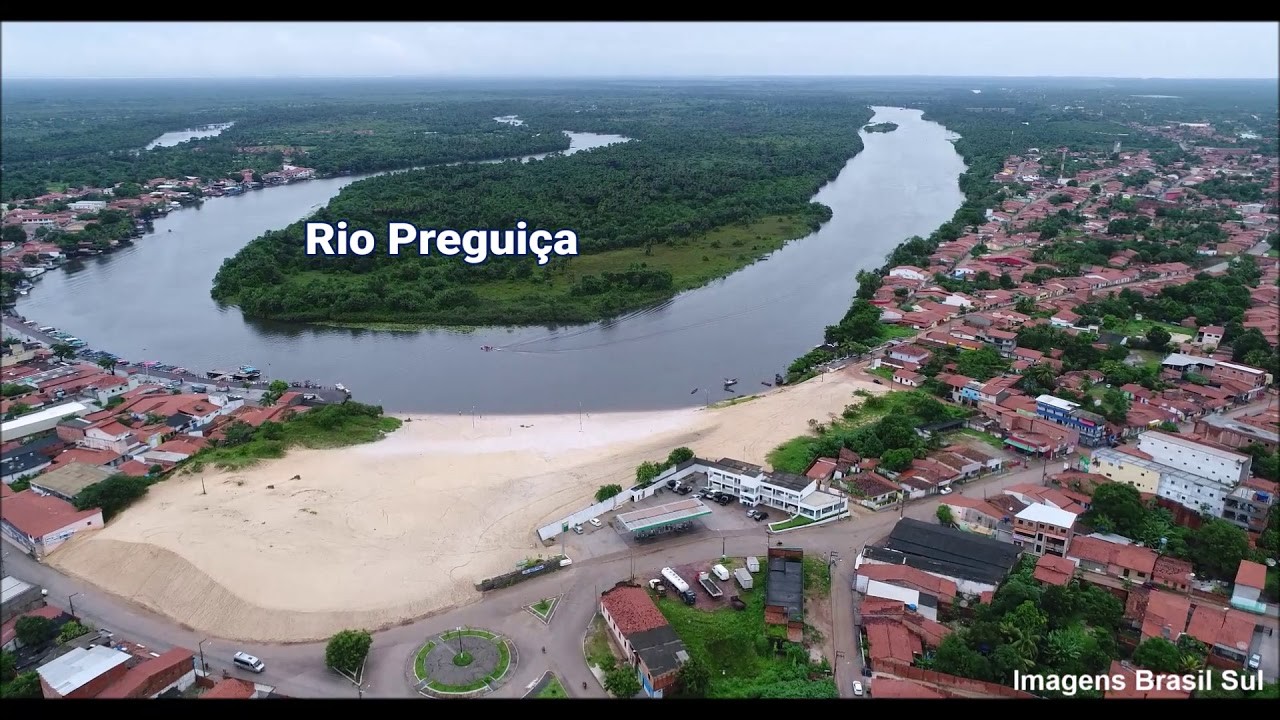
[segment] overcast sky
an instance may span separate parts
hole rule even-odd
[[[0,30],[0,72],[5,78],[148,77],[594,76],[825,75],[1071,76],[1191,78],[1276,78],[1280,40],[1276,23],[430,23],[37,23],[5,22]]]

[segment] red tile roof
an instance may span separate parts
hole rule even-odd
[[[834,472],[836,468],[836,461],[831,458],[817,458],[806,473],[806,477],[816,480],[824,480],[830,477]]]
[[[58,618],[62,614],[61,610],[52,606],[46,606],[15,616],[0,626],[0,646],[6,645],[15,639],[16,635],[16,623],[19,618],[29,616],[42,617],[51,620]]]
[[[1037,560],[1033,576],[1036,580],[1050,585],[1065,586],[1073,576],[1076,568],[1076,564],[1069,560],[1051,555],[1044,555]]]
[[[1201,605],[1195,608],[1186,633],[1211,646],[1216,645],[1233,649],[1242,653],[1248,653],[1256,623],[1254,618],[1239,610]]]
[[[1163,637],[1173,642],[1186,631],[1191,607],[1190,600],[1185,596],[1156,590],[1149,593],[1142,621],[1141,635],[1144,639],[1154,637]]]
[[[151,680],[178,667],[184,667],[189,670],[194,670],[193,653],[183,648],[174,648],[128,670],[122,678],[109,686],[95,697],[102,699],[136,698],[143,697],[164,688],[151,688],[147,687]]]
[[[667,625],[666,620],[645,590],[634,586],[620,585],[602,594],[601,603],[616,627],[625,636],[652,630]]]
[[[895,659],[908,664],[912,663],[915,655],[923,653],[923,644],[902,625],[892,620],[869,619],[865,624],[868,640],[868,651],[873,662],[889,659]]]
[[[873,580],[916,589],[946,601],[953,600],[959,591],[955,582],[932,575],[916,568],[903,565],[865,564],[856,570],[858,574]]]
[[[77,511],[72,504],[53,496],[42,496],[28,489],[6,497],[5,502],[0,504],[0,517],[28,536],[40,538],[70,525],[98,515],[100,511],[96,509]]]
[[[1104,699],[1189,699],[1192,694],[1188,691],[1167,690],[1163,689],[1139,690],[1135,668],[1121,665],[1120,661],[1113,660],[1108,674],[1113,677],[1121,677],[1124,681],[1124,687],[1107,690],[1104,694]]]
[[[1246,560],[1241,560],[1235,582],[1236,586],[1241,586],[1258,589],[1264,588],[1266,579],[1266,568],[1261,564]]]

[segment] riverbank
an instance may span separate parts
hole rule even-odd
[[[382,441],[343,449],[298,450],[239,472],[214,471],[178,476],[156,487],[104,530],[75,538],[49,560],[55,567],[213,636],[267,642],[295,642],[321,639],[344,627],[381,628],[477,600],[474,583],[540,551],[531,529],[584,505],[601,485],[631,483],[637,464],[683,444],[711,457],[728,456],[762,464],[769,449],[856,401],[854,390],[886,391],[839,372],[798,385],[765,393],[755,400],[720,409],[517,416],[407,415],[401,428]]]

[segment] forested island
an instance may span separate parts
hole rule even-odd
[[[311,219],[373,230],[380,247],[365,257],[307,257],[302,222],[256,239],[224,264],[214,280],[213,298],[239,307],[247,316],[279,320],[365,325],[395,324],[472,326],[591,322],[657,302],[743,267],[830,219],[831,210],[810,200],[862,148],[856,129],[870,119],[870,109],[851,98],[789,90],[738,92],[727,89],[709,96],[692,92],[637,92],[635,96],[529,101],[516,108],[526,127],[549,134],[558,129],[623,135],[633,141],[533,162],[426,168],[367,179],[350,185]],[[387,254],[385,231],[391,219],[436,228],[511,228],[520,219],[532,227],[572,228],[579,236],[580,256],[556,258],[542,267],[531,257],[500,257],[472,266],[454,257]]]
[[[898,128],[897,124],[890,122],[885,122],[881,123],[869,124],[863,128],[866,132],[873,133],[887,133],[892,132]]]

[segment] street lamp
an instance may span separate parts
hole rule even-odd
[[[198,651],[200,656],[202,672],[207,676],[208,670],[209,669],[203,652],[203,644],[209,641],[208,639],[203,639],[198,644]]]
[[[73,598],[76,596],[83,594],[81,592],[77,592],[68,596],[70,614],[74,618],[76,617]]]

